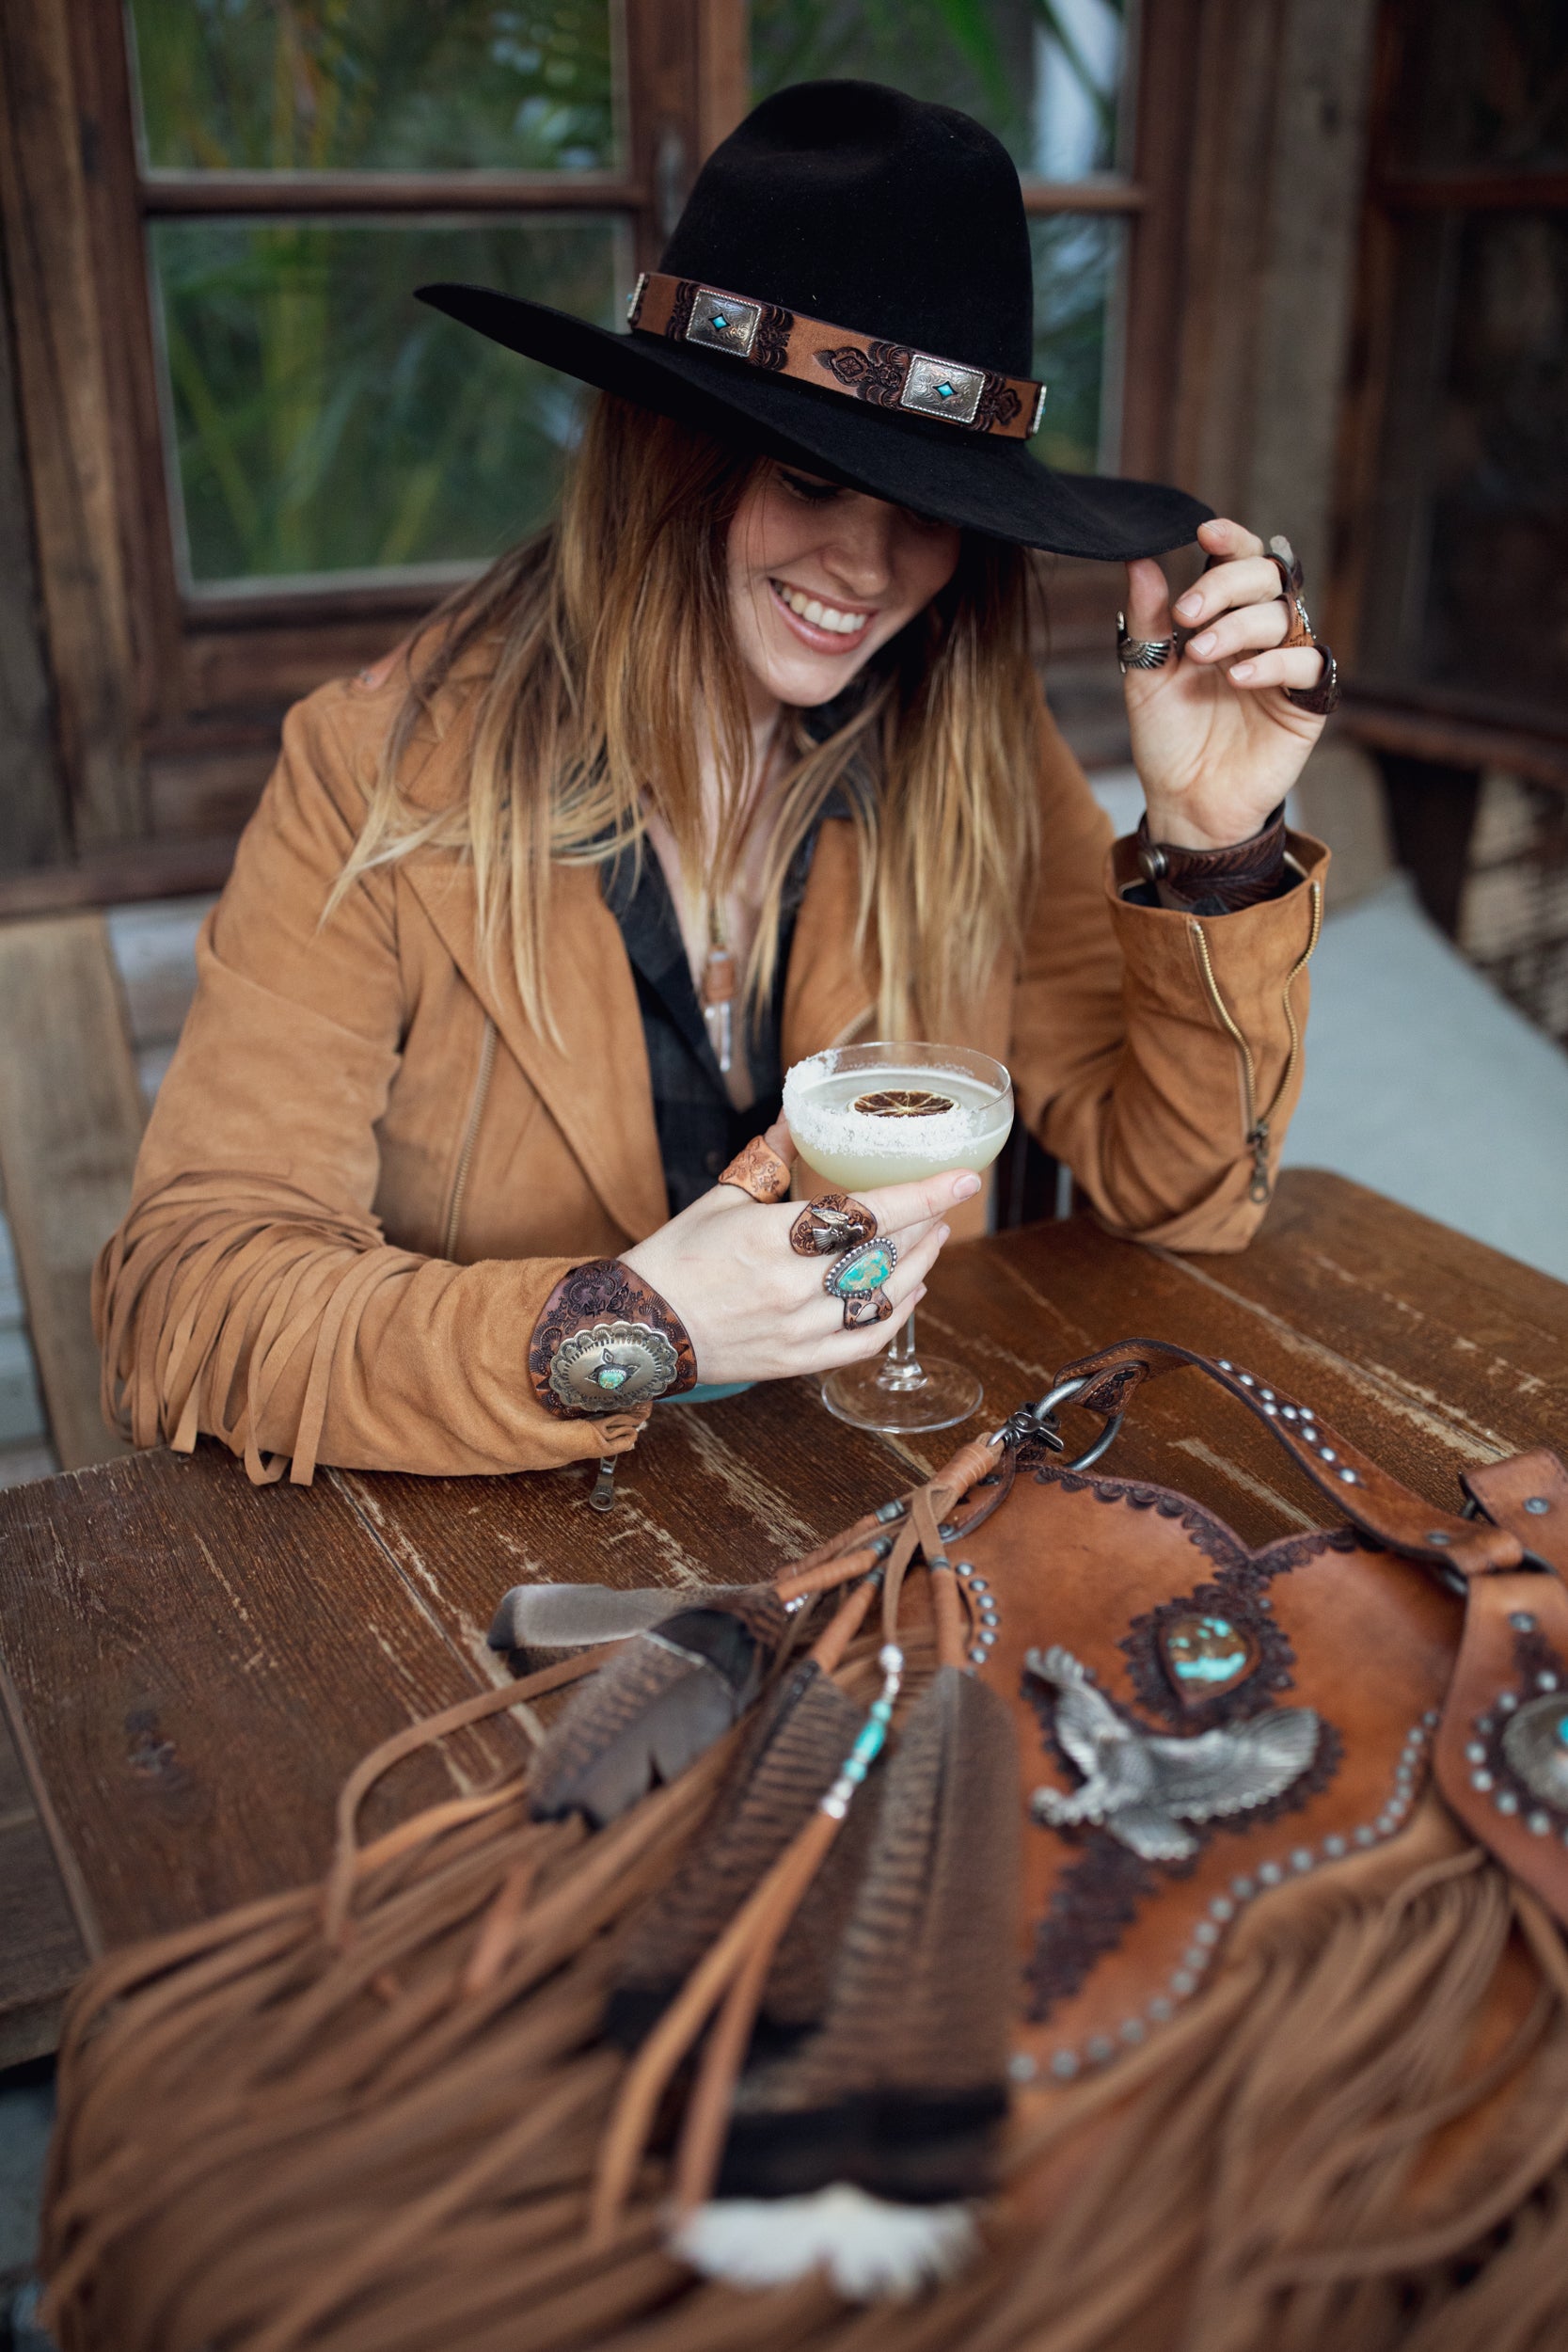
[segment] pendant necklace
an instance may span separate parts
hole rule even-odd
[[[733,1060],[733,1002],[736,992],[736,961],[724,939],[719,906],[710,900],[708,914],[709,944],[702,978],[702,1007],[705,1023],[721,1073],[728,1077]]]

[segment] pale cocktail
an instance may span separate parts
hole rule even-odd
[[[1010,1079],[1005,1066],[969,1049],[900,1041],[834,1048],[792,1066],[784,1081],[783,1110],[801,1159],[829,1187],[856,1194],[966,1168],[981,1173],[995,1159],[1010,1131],[1014,1113]],[[945,1359],[917,1359],[911,1315],[879,1360],[832,1373],[823,1380],[823,1399],[838,1416],[861,1427],[902,1431],[940,1428],[965,1419],[980,1407],[983,1386],[967,1368]]]

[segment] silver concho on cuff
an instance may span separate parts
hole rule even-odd
[[[599,1324],[563,1339],[550,1364],[548,1382],[551,1391],[566,1407],[602,1415],[657,1397],[673,1385],[678,1375],[679,1363],[675,1348],[664,1335],[646,1324],[619,1321]]]

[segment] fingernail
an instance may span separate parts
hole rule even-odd
[[[1177,615],[1188,619],[1196,617],[1202,612],[1202,597],[1196,593],[1188,593],[1176,603],[1174,610]]]
[[[947,1239],[951,1237],[950,1228],[943,1223],[936,1228],[934,1237],[939,1247],[944,1244]]]
[[[957,1202],[973,1197],[981,1190],[981,1181],[978,1175],[974,1173],[966,1173],[958,1179],[955,1184],[953,1196]]]
[[[1243,661],[1232,665],[1229,674],[1232,678],[1243,682],[1255,674],[1255,664],[1250,661]]]
[[[917,1305],[927,1296],[927,1285],[921,1284],[913,1295],[913,1303]]]
[[[1199,655],[1208,654],[1213,650],[1217,643],[1217,632],[1210,629],[1191,641],[1190,650]]]

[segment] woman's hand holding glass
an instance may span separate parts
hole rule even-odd
[[[885,1287],[894,1311],[887,1320],[846,1330],[842,1302],[824,1292],[823,1279],[831,1259],[798,1255],[790,1248],[789,1232],[800,1210],[797,1201],[765,1207],[733,1185],[721,1184],[622,1256],[623,1262],[657,1291],[687,1327],[703,1383],[754,1381],[829,1372],[876,1356],[903,1326],[923,1295],[926,1278],[949,1235],[944,1213],[979,1191],[981,1178],[961,1169],[922,1181],[867,1190],[855,1196],[877,1216],[879,1236],[895,1243],[898,1261]],[[796,1156],[787,1127],[781,1120],[765,1138],[787,1161]]]

